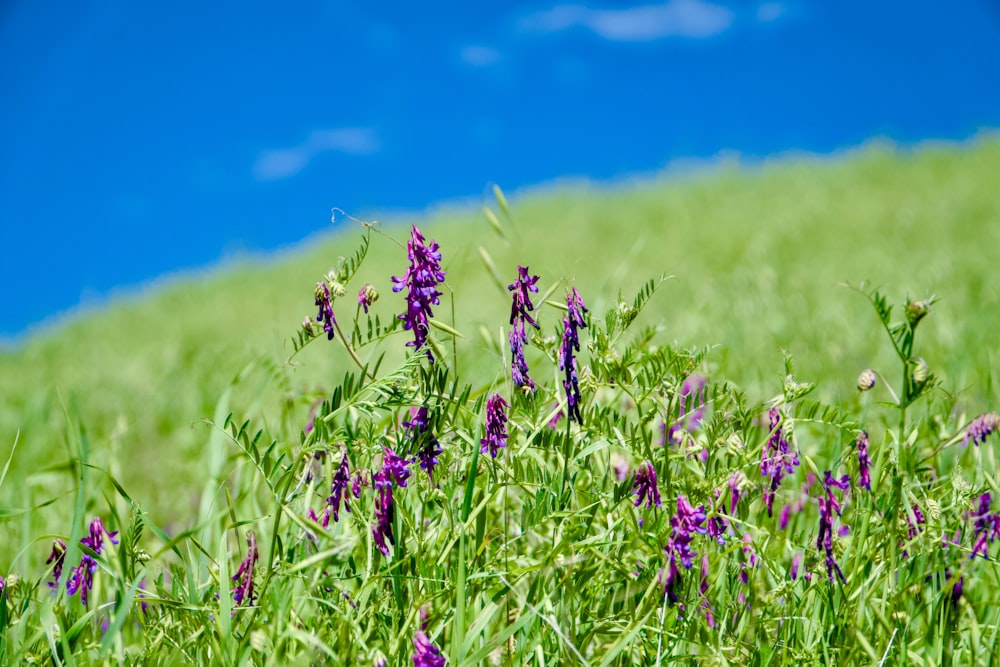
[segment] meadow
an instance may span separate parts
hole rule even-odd
[[[0,578],[0,657],[7,664],[666,664],[992,664],[998,660],[1000,515],[993,512],[997,399],[992,360],[999,351],[1000,293],[992,274],[1000,259],[1000,140],[985,135],[973,142],[901,151],[878,143],[834,158],[799,156],[605,185],[567,183],[510,198],[491,188],[480,202],[381,223],[336,213],[337,228],[275,258],[250,257],[204,275],[181,277],[41,330],[0,357]]]

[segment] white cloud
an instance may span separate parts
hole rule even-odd
[[[492,65],[500,60],[501,54],[494,48],[478,45],[471,45],[463,48],[460,53],[460,57],[462,61],[471,66],[478,67],[484,67]]]
[[[310,161],[318,155],[327,152],[335,152],[353,155],[367,155],[379,152],[381,145],[378,135],[373,128],[355,127],[313,131],[302,144],[288,148],[264,150],[258,155],[253,168],[253,175],[259,180],[278,180],[294,176],[306,168]]]
[[[662,4],[637,6],[623,9],[593,9],[580,5],[563,5],[527,16],[521,23],[522,30],[537,32],[556,32],[575,27],[584,27],[607,40],[640,42],[672,37],[706,38],[721,34],[733,24],[734,15],[729,9],[701,0],[669,0]]]

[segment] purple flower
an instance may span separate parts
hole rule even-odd
[[[323,329],[327,334],[328,340],[333,340],[334,336],[336,321],[332,307],[332,296],[329,287],[325,281],[316,283],[315,294],[315,304],[318,308],[317,321],[323,323]]]
[[[389,556],[389,544],[395,545],[393,530],[394,508],[393,485],[406,487],[406,481],[410,474],[408,466],[410,462],[399,457],[388,447],[384,447],[384,453],[382,467],[373,477],[373,484],[377,492],[375,504],[375,515],[376,521],[372,528],[372,533],[377,547],[384,556]]]
[[[629,475],[629,464],[626,458],[621,454],[617,452],[613,452],[610,457],[611,467],[617,482],[620,483],[625,481]]]
[[[861,431],[856,440],[856,444],[860,470],[859,477],[859,486],[871,491],[870,472],[871,461],[868,454],[869,440],[867,432]]]
[[[702,557],[699,590],[702,598],[701,607],[705,614],[708,627],[711,628],[715,626],[714,610],[708,601],[707,594],[709,590],[709,583],[708,579],[709,571],[709,560],[707,554]]]
[[[52,550],[45,564],[52,564],[52,576],[53,580],[47,584],[53,591],[58,588],[64,564],[67,547],[65,541],[57,538],[53,541]]]
[[[797,452],[792,451],[789,442],[784,438],[782,425],[783,421],[781,414],[777,407],[772,407],[769,412],[770,436],[762,452],[761,469],[762,476],[771,477],[769,486],[764,489],[764,501],[768,511],[768,515],[772,517],[774,496],[784,476],[793,473],[795,468],[800,464]]]
[[[970,518],[974,519],[973,528],[973,548],[970,558],[974,558],[979,555],[988,560],[988,548],[990,543],[1000,537],[1000,514],[990,513],[991,503],[991,494],[987,492],[980,496],[975,513],[971,514]]]
[[[431,305],[439,305],[441,294],[436,287],[443,282],[446,274],[441,270],[440,263],[442,257],[437,242],[432,242],[430,246],[425,245],[423,236],[414,224],[411,231],[411,238],[407,246],[410,265],[402,277],[392,277],[394,293],[407,289],[407,311],[397,317],[404,321],[404,329],[413,331],[414,339],[406,345],[418,349],[424,348],[429,331],[429,318],[433,316]],[[434,358],[430,350],[426,349],[427,357],[433,362]]]
[[[678,601],[677,588],[679,581],[679,570],[677,566],[678,560],[685,569],[692,569],[694,558],[697,554],[691,548],[694,533],[705,535],[709,532],[704,524],[707,518],[704,505],[694,508],[684,495],[679,495],[677,501],[677,512],[670,520],[672,529],[665,548],[668,560],[668,570],[665,580],[665,594],[672,603]]]
[[[962,444],[966,447],[970,440],[976,447],[984,443],[986,438],[1000,428],[1000,415],[992,412],[983,414],[976,418],[968,427]]]
[[[563,384],[567,399],[567,410],[570,420],[575,419],[578,424],[582,424],[582,417],[579,406],[582,399],[579,386],[575,353],[580,351],[578,331],[586,326],[583,315],[587,310],[577,290],[573,288],[571,293],[567,295],[568,317],[563,318],[564,331],[559,356],[559,368],[565,372]]]
[[[80,543],[93,553],[85,552],[81,558],[80,564],[72,569],[66,585],[68,595],[75,595],[79,590],[81,602],[86,606],[88,594],[93,587],[93,578],[99,566],[95,557],[103,552],[105,535],[112,544],[118,544],[117,536],[119,531],[110,532],[104,527],[100,517],[95,517],[90,524],[88,535],[81,539]],[[65,554],[65,546],[63,545],[63,552],[57,558],[57,566],[61,573],[62,564]],[[56,546],[54,545],[50,561],[56,554]]]
[[[914,503],[911,508],[911,512],[908,512],[906,516],[908,527],[908,541],[913,540],[921,532],[920,525],[925,523],[925,518],[918,504]],[[904,557],[909,557],[908,550],[904,549],[901,552]]]
[[[389,555],[389,544],[395,545],[393,533],[394,503],[391,483],[387,482],[380,486],[380,477],[386,474],[384,470],[375,475],[375,484],[377,491],[375,510],[376,523],[372,528],[373,538],[379,551],[385,556]]]
[[[335,522],[339,521],[339,513],[341,500],[343,500],[345,510],[350,512],[349,499],[349,495],[346,491],[351,479],[347,452],[345,450],[340,464],[334,476],[331,488],[331,494],[327,499],[328,506],[332,511],[333,518]],[[328,524],[324,523],[324,529]]]
[[[374,481],[374,485],[378,488],[383,488],[394,482],[397,486],[405,488],[407,485],[407,480],[410,475],[409,465],[411,461],[401,458],[390,448],[384,446],[383,466],[380,472],[375,474]]]
[[[507,447],[508,434],[506,428],[508,418],[504,410],[509,406],[499,393],[493,393],[487,401],[486,410],[486,438],[481,439],[481,453],[489,452],[492,457],[496,458],[498,449]]]
[[[795,581],[798,577],[798,572],[802,562],[804,554],[801,550],[793,556],[791,564],[790,573],[790,578]]]
[[[439,462],[438,456],[444,452],[438,441],[430,431],[429,414],[427,407],[423,406],[415,410],[411,407],[411,416],[409,421],[403,421],[402,425],[408,429],[407,437],[411,442],[416,453],[420,468],[426,471],[433,484],[433,471]],[[399,485],[406,487],[405,483]]]
[[[519,320],[513,325],[509,335],[509,342],[512,356],[511,363],[512,380],[515,386],[520,387],[526,386],[534,392],[535,384],[529,374],[529,370],[524,355],[524,344],[527,343],[527,337],[523,322]]]
[[[539,326],[529,313],[535,309],[531,301],[529,292],[538,293],[539,289],[536,284],[539,279],[537,275],[530,277],[528,267],[518,266],[518,276],[514,283],[508,285],[508,290],[512,292],[512,304],[509,324],[513,325],[517,321],[526,322],[538,330]]]
[[[633,488],[637,495],[634,505],[638,508],[645,500],[647,508],[658,507],[662,507],[661,498],[658,490],[656,473],[652,463],[647,460],[639,465],[636,472]]]
[[[358,305],[364,309],[365,314],[368,314],[370,306],[378,299],[379,295],[376,289],[370,284],[366,283],[358,293]]]
[[[829,581],[834,581],[835,573],[842,582],[846,583],[843,573],[836,561],[833,549],[833,536],[835,516],[841,516],[841,507],[833,491],[834,487],[846,491],[850,485],[850,477],[845,474],[838,480],[832,476],[831,471],[827,470],[824,474],[824,488],[823,495],[818,499],[820,511],[820,522],[816,548],[825,550]]]
[[[427,622],[427,617],[425,608],[421,607],[420,611],[421,625],[419,630],[415,633],[413,641],[415,650],[413,657],[414,667],[443,667],[447,662],[437,647],[433,645],[426,634]]]
[[[232,580],[239,582],[233,592],[234,601],[238,605],[251,605],[255,602],[254,585],[254,568],[258,558],[258,549],[254,531],[247,531],[247,538],[248,550],[246,556],[241,563],[237,573],[233,575]]]

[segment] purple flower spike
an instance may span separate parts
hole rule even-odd
[[[793,556],[790,571],[790,577],[794,582],[798,577],[798,572],[802,562],[804,554],[800,551]]]
[[[656,472],[651,462],[647,460],[640,464],[637,469],[633,486],[633,490],[638,494],[634,504],[637,507],[646,502],[647,508],[658,507],[662,507],[661,498],[658,489]]]
[[[254,568],[259,556],[255,534],[253,531],[247,531],[247,538],[248,551],[237,572],[231,580],[239,582],[233,592],[234,602],[238,605],[253,605],[255,601],[254,586]]]
[[[439,461],[438,456],[443,453],[443,449],[438,441],[430,431],[429,412],[426,406],[422,406],[415,411],[412,407],[410,421],[403,421],[402,425],[408,429],[408,437],[417,453],[420,468],[426,471],[433,484],[433,472]],[[405,487],[405,483],[399,485]]]
[[[993,433],[1000,429],[1000,415],[991,412],[983,414],[976,418],[968,427],[962,445],[967,446],[970,441],[977,446],[984,443],[986,438]]]
[[[64,564],[67,547],[65,541],[57,538],[53,542],[52,549],[50,555],[46,561],[46,564],[52,564],[52,576],[53,580],[47,584],[54,592],[58,588]]]
[[[445,281],[445,272],[441,270],[440,263],[442,257],[437,242],[432,242],[428,247],[418,228],[414,225],[411,231],[411,238],[408,244],[408,256],[410,265],[402,277],[392,277],[394,293],[407,289],[407,312],[399,315],[399,319],[404,321],[404,329],[413,331],[414,339],[406,345],[421,350],[426,344],[429,331],[429,318],[433,316],[431,305],[439,305],[441,293],[437,290],[437,286]],[[429,348],[425,350],[429,360],[433,362],[434,358]]]
[[[332,296],[329,287],[325,281],[316,283],[315,294],[315,304],[318,308],[317,321],[323,323],[323,328],[326,333],[329,341],[334,339],[334,328],[336,321],[332,307]]]
[[[325,529],[328,525],[329,514],[332,510],[332,515],[335,522],[339,522],[339,514],[341,502],[343,500],[345,510],[350,512],[349,500],[350,496],[346,491],[351,480],[347,453],[345,451],[341,462],[334,476],[331,488],[331,494],[327,499],[328,508],[323,525]]]
[[[535,309],[531,301],[529,292],[538,294],[539,288],[535,285],[539,279],[537,275],[530,277],[528,267],[518,266],[518,277],[513,284],[508,285],[508,290],[512,292],[512,304],[509,324],[513,324],[517,321],[526,322],[538,330],[539,326],[529,313]]]
[[[80,540],[81,544],[89,548],[99,555],[103,552],[103,541],[104,535],[108,537],[112,544],[119,544],[117,539],[118,531],[110,532],[104,527],[100,517],[95,517],[92,521],[89,527],[89,535]]]
[[[871,491],[870,472],[871,461],[868,454],[869,440],[868,434],[864,431],[861,431],[857,438],[856,443],[860,471],[859,476],[859,486]]]
[[[394,502],[391,483],[387,482],[383,485],[379,484],[380,476],[384,474],[384,470],[375,474],[375,484],[377,491],[375,510],[376,523],[372,528],[373,538],[379,551],[386,557],[390,552],[388,544],[395,544],[393,534]]]
[[[567,295],[568,317],[563,318],[564,331],[559,356],[559,368],[565,372],[563,384],[567,399],[567,411],[571,420],[575,419],[578,424],[582,424],[582,417],[579,406],[582,399],[577,373],[577,362],[574,354],[580,351],[578,330],[586,326],[583,315],[587,310],[577,290],[573,288],[571,293]]]
[[[680,444],[682,431],[692,433],[699,428],[705,416],[707,378],[697,375],[692,375],[687,378],[682,385],[679,395],[679,413],[677,421],[669,428],[666,437],[667,442],[673,444]]]
[[[783,418],[778,408],[774,407],[769,410],[770,436],[762,452],[761,467],[762,476],[770,477],[770,483],[764,490],[764,501],[770,517],[773,513],[773,503],[776,491],[779,487],[784,476],[793,473],[795,468],[800,463],[798,453],[792,450],[788,441],[784,438],[782,426]]]
[[[520,387],[526,386],[533,392],[535,388],[535,384],[529,375],[529,370],[524,355],[524,344],[528,342],[526,332],[523,321],[518,320],[513,326],[509,335],[509,342],[512,356],[511,363],[512,380],[515,386]]]
[[[413,657],[414,667],[444,667],[446,660],[439,650],[429,639],[426,634],[427,622],[425,607],[421,607],[420,611],[421,623],[420,629],[415,633],[413,641],[415,650]]]
[[[834,494],[833,488],[847,490],[850,485],[850,479],[848,475],[844,475],[838,480],[832,476],[831,471],[824,472],[824,488],[823,495],[818,499],[820,511],[820,522],[816,548],[825,550],[829,581],[834,581],[835,576],[840,579],[843,584],[846,580],[835,558],[833,547],[834,518],[841,515],[841,506]]]
[[[80,543],[94,553],[84,553],[78,566],[72,569],[66,584],[68,595],[74,595],[79,591],[81,602],[86,606],[88,602],[88,593],[93,587],[93,578],[99,566],[95,557],[103,552],[105,535],[112,544],[118,544],[117,536],[119,531],[110,532],[105,528],[99,517],[95,517],[89,527],[89,534],[80,540]],[[54,544],[50,561],[55,555],[56,565],[60,575],[65,554],[65,545],[61,544],[62,553],[56,555],[57,548]]]
[[[694,533],[705,535],[709,531],[704,524],[707,518],[704,505],[694,508],[683,494],[677,498],[677,512],[671,519],[671,533],[664,548],[667,555],[667,573],[663,579],[665,587],[664,593],[672,604],[678,602],[679,573],[678,562],[687,569],[692,569],[694,558],[697,554],[690,548]]]
[[[487,400],[486,411],[486,438],[481,439],[481,453],[489,452],[492,457],[496,459],[498,448],[506,448],[508,436],[506,428],[508,419],[504,409],[509,406],[499,393],[495,393]]]
[[[978,555],[985,559],[989,559],[988,552],[989,543],[1000,537],[1000,514],[990,512],[991,506],[991,494],[988,492],[981,495],[978,501],[976,512],[970,516],[974,519],[973,528],[973,548],[970,558],[974,558]]]
[[[408,467],[411,461],[401,458],[390,447],[384,447],[383,466],[381,471],[375,475],[374,485],[378,488],[382,488],[394,482],[396,486],[405,488],[407,485],[407,480],[411,473]]]

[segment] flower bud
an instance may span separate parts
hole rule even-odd
[[[364,308],[364,312],[367,314],[370,306],[379,299],[379,292],[370,284],[365,284],[358,294],[358,304]]]
[[[315,335],[314,323],[310,317],[306,316],[302,322],[302,326],[303,330],[311,336]]]
[[[915,384],[921,384],[927,380],[929,372],[929,368],[926,362],[923,358],[917,357],[910,360],[913,365],[912,378]]]
[[[858,376],[857,385],[859,391],[863,392],[871,390],[875,386],[877,378],[873,370],[871,369],[866,369]]]
[[[911,301],[906,304],[906,317],[911,326],[915,326],[921,319],[929,313],[930,307],[930,303],[927,299],[922,301]]]

